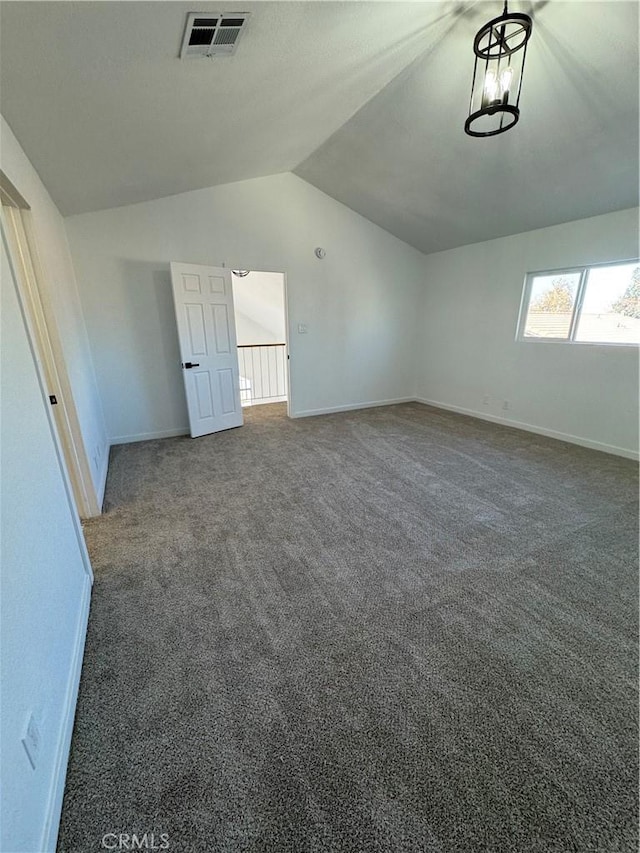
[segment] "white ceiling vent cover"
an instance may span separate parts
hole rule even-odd
[[[249,13],[188,13],[184,37],[180,54],[180,58],[187,58],[221,56],[229,56],[234,53],[241,33],[249,17]]]

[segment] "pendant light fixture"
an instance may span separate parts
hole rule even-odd
[[[478,32],[474,41],[475,62],[468,118],[465,123],[465,131],[469,136],[480,137],[493,136],[504,132],[514,126],[519,118],[519,103],[527,46],[532,30],[532,19],[524,13],[509,13],[505,2],[502,15],[489,21]]]

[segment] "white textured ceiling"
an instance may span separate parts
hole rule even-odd
[[[188,2],[1,2],[1,110],[64,214],[126,204],[222,183],[292,170],[372,97],[420,51],[419,29],[436,11],[431,4],[267,2],[217,3]],[[252,13],[234,57],[182,60],[178,58],[188,11],[231,11],[235,9]]]
[[[63,213],[70,214],[156,198],[197,188],[290,170],[406,241],[428,252],[638,204],[638,3],[537,1],[521,101],[522,119],[514,130],[493,139],[471,139],[463,133],[473,65],[472,41],[476,29],[503,6],[498,2],[228,2],[222,4],[169,2],[5,2],[1,5],[0,108]],[[178,57],[187,11],[251,11],[250,22],[232,58],[180,61]],[[532,4],[525,0],[511,6],[528,12]]]

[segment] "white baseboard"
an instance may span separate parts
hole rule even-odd
[[[40,849],[45,853],[55,853],[63,800],[68,760],[75,717],[76,706],[86,637],[91,594],[91,578],[86,576],[80,606],[75,644],[67,687],[63,720],[60,733],[54,769],[48,799],[46,817]]]
[[[415,401],[415,397],[405,397],[400,398],[347,404],[335,407],[330,407],[310,410],[294,411],[290,412],[290,417],[297,418],[351,411],[362,409],[387,406]]]
[[[186,427],[151,432],[111,437],[109,440],[110,446],[149,440],[189,435],[189,429]]]
[[[491,422],[537,434],[607,453],[635,460],[639,459],[640,455],[637,451],[608,444],[582,437],[510,419],[433,400],[422,398],[414,398],[418,403],[469,416],[482,420]]]
[[[484,412],[420,397],[410,396],[391,399],[346,404],[339,406],[297,411],[293,410],[288,415],[292,418],[299,418],[393,405],[404,403],[415,402],[464,415],[533,433],[637,461],[640,457],[638,451],[604,443],[584,437],[566,433]],[[155,439],[190,435],[187,427],[168,430],[120,436],[110,438],[110,445],[130,443]],[[106,482],[108,457],[107,453],[102,489],[101,500],[104,493],[104,483]]]

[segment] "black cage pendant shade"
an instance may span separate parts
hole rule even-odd
[[[478,32],[474,41],[475,62],[468,118],[465,123],[465,133],[477,137],[493,136],[504,132],[514,126],[519,118],[519,103],[527,46],[532,30],[532,19],[524,13],[509,13],[505,2],[502,15],[489,21]]]

